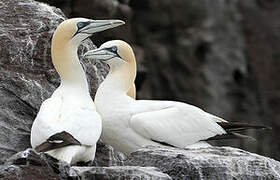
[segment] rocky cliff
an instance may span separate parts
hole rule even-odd
[[[52,65],[50,55],[50,44],[52,34],[58,24],[66,18],[58,8],[30,0],[7,0],[0,3],[0,100],[0,179],[125,179],[226,179],[230,178],[257,179],[280,179],[279,174],[280,163],[272,159],[230,147],[215,147],[204,149],[185,149],[150,147],[144,148],[127,157],[120,153],[114,151],[112,147],[99,142],[95,162],[72,167],[45,154],[38,154],[30,149],[29,138],[31,125],[43,100],[49,97],[59,83],[58,76]],[[225,101],[240,103],[246,101],[254,102],[254,93],[250,94],[246,82],[250,82],[247,76],[251,71],[243,67],[247,61],[244,55],[245,41],[243,37],[238,35],[243,33],[237,26],[241,23],[238,15],[231,16],[237,12],[237,2],[218,1],[221,5],[207,11],[210,2],[201,0],[197,3],[192,3],[188,6],[182,1],[178,1],[177,8],[170,10],[168,5],[169,1],[147,1],[144,6],[134,1],[107,1],[95,1],[98,5],[96,11],[107,12],[109,17],[127,17],[128,25],[125,29],[115,30],[112,35],[104,33],[100,41],[116,35],[124,38],[126,33],[133,43],[140,61],[140,78],[137,82],[142,82],[142,86],[139,92],[139,97],[149,97],[186,100],[183,95],[187,95],[194,103],[209,102],[201,106],[212,111],[222,111],[223,105],[225,109],[224,114],[228,113]],[[107,66],[82,59],[83,66],[86,70],[90,84],[92,97],[107,72]],[[174,18],[164,15],[163,11],[174,13],[181,8],[189,8],[191,12],[185,12],[184,16],[189,18],[186,25],[183,17]],[[231,98],[226,99],[232,86],[243,92],[249,93],[236,99],[234,94]],[[80,53],[95,47],[90,40],[84,42],[79,51]],[[247,103],[245,109],[240,109],[241,113],[249,111],[253,113],[257,107]],[[160,83],[163,79],[167,83],[166,87],[170,96],[161,91],[162,87]],[[150,22],[148,26],[133,25],[131,21],[140,22]],[[132,9],[142,14],[143,18],[132,16]],[[219,97],[220,93],[223,98],[222,105],[217,106]],[[156,15],[164,18],[157,22],[157,18],[148,18]],[[174,43],[175,49],[167,42],[166,37]],[[173,93],[180,90],[182,95],[178,96]],[[191,95],[186,92],[197,93],[200,97]],[[150,29],[154,31],[153,35],[146,34]],[[145,15],[144,8],[152,12]],[[149,39],[153,41],[151,46],[147,46]],[[67,12],[72,12],[71,2]],[[225,17],[229,24],[222,24]],[[155,8],[159,8],[157,13],[151,11]],[[149,35],[142,39],[142,33]],[[232,85],[234,79],[238,85]],[[183,86],[184,79],[188,86]],[[221,64],[220,68],[216,67],[217,63]],[[156,91],[150,91],[152,86]],[[193,88],[201,89],[196,92]],[[237,88],[244,85],[244,89]],[[202,21],[197,24],[195,20]],[[163,28],[167,31],[160,32]],[[183,75],[184,71],[188,76]],[[204,8],[200,7],[202,3]]]
[[[25,180],[36,179],[68,179],[81,180],[96,179],[105,180],[116,179],[133,180],[137,179],[141,180],[152,179],[150,180],[189,179],[197,180],[204,179],[245,179],[249,180],[262,179],[268,179],[272,180],[280,179],[280,162],[261,156],[238,149],[227,147],[216,147],[196,149],[183,149],[155,147],[146,147],[135,152],[125,160],[119,162],[125,164],[121,166],[100,167],[94,166],[70,166],[51,157],[46,154],[38,154],[31,149],[20,152],[9,158],[4,165],[0,165],[0,179],[20,179]]]

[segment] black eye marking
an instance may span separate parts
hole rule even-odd
[[[115,54],[117,54],[117,50],[118,50],[117,46],[111,46],[113,47],[105,48],[106,50]]]
[[[115,57],[117,57],[121,58],[117,51],[118,51],[118,47],[116,46],[111,46],[113,47],[105,48],[105,49],[110,52],[115,54]]]
[[[78,29],[80,29],[90,24],[90,21],[86,21],[88,22],[78,22],[77,25]]]
[[[83,26],[84,28],[84,23],[82,22],[78,22],[77,25],[78,29],[82,28]]]
[[[114,46],[111,48],[112,52],[117,52],[118,48],[115,46]]]

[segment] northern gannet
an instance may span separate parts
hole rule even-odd
[[[96,143],[100,136],[102,128],[100,115],[96,111],[94,103],[90,95],[86,76],[80,63],[77,52],[78,48],[82,41],[89,37],[94,33],[122,25],[125,22],[118,20],[93,20],[82,18],[74,18],[63,21],[57,28],[53,35],[51,49],[52,62],[61,79],[61,84],[54,92],[51,97],[43,102],[31,129],[31,146],[38,152],[45,152],[58,159],[63,160],[70,164],[73,164],[79,161],[91,161],[95,158]]]
[[[115,149],[124,153],[128,154],[144,146],[151,145],[166,145],[183,148],[205,140],[213,139],[239,137],[248,137],[237,132],[250,128],[265,128],[262,126],[258,126],[241,123],[230,123],[218,117],[208,113],[195,106],[180,102],[170,101],[140,100],[135,100],[127,95],[126,93],[135,79],[136,75],[136,65],[134,53],[130,45],[123,41],[115,40],[102,44],[100,48],[88,52],[83,56],[101,60],[107,63],[110,67],[109,73],[98,89],[95,98],[96,107],[102,118],[102,132],[101,139],[106,143],[112,145]]]

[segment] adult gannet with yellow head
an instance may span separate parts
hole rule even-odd
[[[100,136],[102,127],[101,122],[101,117],[96,111],[94,103],[90,95],[87,81],[85,73],[79,61],[77,51],[81,42],[92,35],[93,33],[116,27],[125,23],[119,20],[93,20],[82,18],[74,18],[63,21],[57,28],[53,35],[51,49],[52,62],[61,79],[61,83],[49,99],[45,100],[42,104],[35,120],[32,126],[31,133],[31,146],[38,152],[45,152],[58,159],[63,160],[70,164],[80,161],[91,161],[95,158],[96,143]]]
[[[220,118],[206,112],[197,107],[184,103],[172,101],[136,100],[126,95],[126,93],[135,79],[136,75],[136,64],[133,51],[129,44],[123,41],[117,40],[104,43],[100,48],[87,52],[85,56],[104,61],[110,66],[110,71],[106,78],[101,84],[97,91],[95,98],[96,107],[102,118],[102,132],[101,139],[106,143],[111,145],[118,150],[127,154],[131,153],[139,148],[149,145],[166,145],[183,148],[205,140],[224,138],[232,138],[236,137],[240,138],[247,137],[237,132],[250,128],[265,128],[262,126],[257,126],[240,123],[230,123]]]

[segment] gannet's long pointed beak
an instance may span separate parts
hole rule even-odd
[[[91,20],[87,22],[82,22],[81,26],[80,26],[81,28],[78,27],[79,29],[74,35],[81,33],[82,34],[87,34],[92,35],[94,33],[103,31],[109,29],[125,24],[125,22],[120,20]]]
[[[103,61],[106,61],[111,59],[115,57],[120,57],[117,52],[118,51],[114,50],[114,47],[110,48],[99,48],[92,50],[89,51],[84,54],[84,57],[91,58]]]

